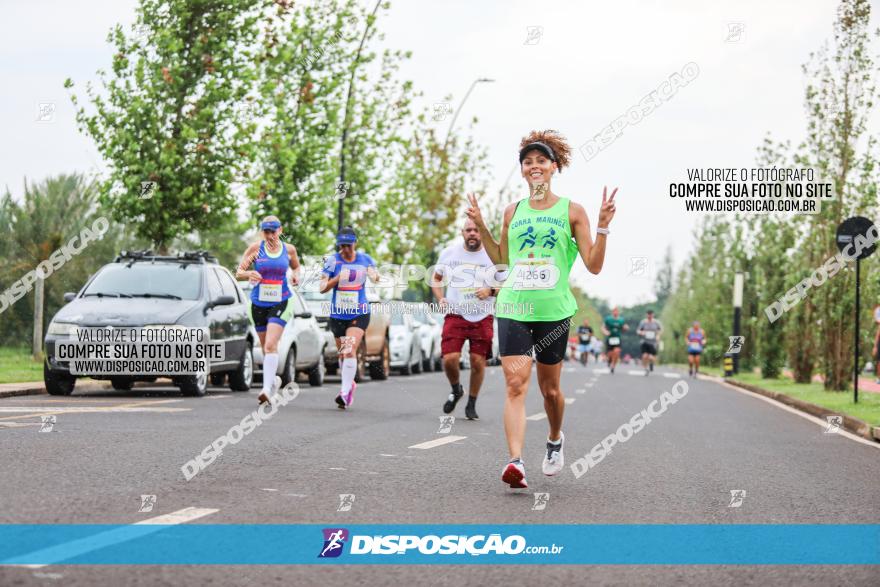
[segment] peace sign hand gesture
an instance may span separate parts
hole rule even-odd
[[[468,193],[467,195],[470,205],[466,211],[467,217],[474,222],[478,229],[482,229],[486,227],[477,201],[474,193]]]
[[[607,228],[613,218],[616,209],[616,205],[614,201],[618,188],[615,187],[609,198],[607,195],[607,185],[603,190],[603,196],[598,219],[598,227],[603,228]]]

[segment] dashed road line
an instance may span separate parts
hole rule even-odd
[[[449,435],[429,441],[410,446],[409,449],[429,449],[462,440],[468,438],[464,436]]]
[[[21,418],[39,417],[45,415],[54,415],[74,413],[97,413],[106,412],[113,413],[143,411],[164,412],[191,411],[191,408],[146,408],[146,406],[179,402],[184,401],[179,399],[169,399],[167,400],[150,400],[103,407],[99,406],[61,406],[53,408],[43,407],[37,407],[31,408],[23,406],[12,406],[0,407],[0,413],[7,413],[30,412],[25,415],[8,416],[0,419],[1,420],[13,420]],[[145,408],[136,410],[132,408]]]
[[[183,509],[167,514],[136,522],[136,525],[171,525],[184,523],[216,513],[220,509],[208,508],[188,507]]]
[[[8,565],[23,566],[29,568],[40,568],[77,557],[89,552],[137,539],[149,534],[163,530],[165,526],[185,523],[218,512],[220,509],[188,507],[171,513],[144,520],[90,536],[46,548],[0,561],[0,565]],[[27,562],[28,561],[38,560],[45,561],[37,564]]]
[[[546,413],[542,412],[541,413],[535,414],[526,418],[528,420],[536,421],[545,419],[547,418]]]

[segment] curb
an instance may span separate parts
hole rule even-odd
[[[23,382],[21,383],[0,384],[0,399],[12,397],[36,395],[49,395],[43,382]],[[109,381],[99,380],[91,380],[87,379],[78,383],[77,390],[84,391],[98,391],[112,389]]]
[[[880,427],[873,427],[869,424],[857,418],[836,412],[824,407],[779,393],[771,391],[752,385],[726,378],[717,378],[726,383],[769,398],[814,416],[821,418],[828,416],[842,416],[842,427],[852,433],[863,438],[874,441],[880,441]]]
[[[10,397],[48,394],[42,382],[37,384],[23,384],[23,387],[16,389],[0,390],[0,399]]]

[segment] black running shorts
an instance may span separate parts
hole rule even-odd
[[[328,323],[330,331],[333,333],[334,337],[339,338],[346,336],[346,332],[349,327],[361,328],[365,332],[370,321],[370,314],[366,313],[355,317],[351,319],[347,319],[329,318]]]
[[[538,362],[549,365],[556,364],[562,361],[566,354],[571,318],[555,321],[523,321],[497,317],[498,327],[500,356],[507,356],[532,355],[533,349]]]

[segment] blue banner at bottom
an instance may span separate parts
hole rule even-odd
[[[400,564],[477,564],[748,565],[880,565],[880,525],[392,525],[228,525],[206,524],[174,525],[0,525],[0,565],[86,564],[91,565],[201,565]]]

